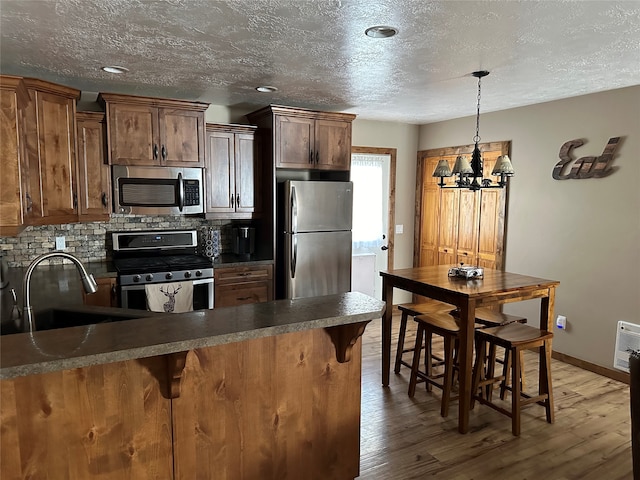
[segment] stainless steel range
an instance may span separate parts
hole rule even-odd
[[[123,308],[147,309],[147,300],[144,285],[153,284],[166,284],[189,281],[193,283],[193,310],[212,309],[214,304],[213,271],[211,260],[197,254],[197,230],[168,231],[118,232],[112,233],[114,262],[118,275],[118,283],[120,303]]]

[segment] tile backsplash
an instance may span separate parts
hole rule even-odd
[[[153,230],[198,229],[203,226],[208,226],[221,229],[222,252],[231,251],[231,221],[207,220],[200,218],[180,216],[147,216],[116,214],[112,214],[110,221],[38,226],[32,226],[28,227],[16,237],[0,237],[0,249],[4,259],[10,267],[26,267],[37,256],[55,250],[55,243],[56,237],[64,236],[66,245],[65,251],[78,257],[81,261],[86,262],[110,260],[112,248],[111,233],[116,231]],[[62,259],[53,259],[48,262],[53,264],[62,263]]]

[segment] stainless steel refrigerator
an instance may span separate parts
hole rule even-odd
[[[279,240],[282,244],[281,253],[278,263],[281,298],[291,299],[327,295],[346,292],[351,290],[351,241],[353,190],[353,182],[313,181],[300,181],[288,180],[284,182],[278,214],[282,216],[280,224],[282,228]]]

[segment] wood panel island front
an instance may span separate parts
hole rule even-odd
[[[361,376],[361,337],[367,323],[383,314],[384,302],[351,291],[345,294],[232,307],[172,315],[159,315],[134,320],[4,336],[0,338],[0,478],[7,479],[246,479],[353,479],[359,475],[359,455]]]

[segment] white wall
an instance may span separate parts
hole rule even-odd
[[[512,178],[509,195],[506,246],[506,270],[561,281],[556,297],[556,314],[567,315],[569,327],[564,333],[556,331],[553,350],[600,365],[612,368],[616,326],[618,319],[640,324],[640,175],[640,86],[492,113],[481,114],[480,133],[483,142],[510,140],[512,144],[512,160],[517,175]],[[613,163],[619,170],[608,177],[577,180],[554,180],[551,175],[561,146],[571,139],[585,139],[585,144],[574,151],[574,157],[600,156],[610,137],[623,137]],[[475,117],[421,126],[418,150],[467,144],[471,143],[475,128]],[[508,305],[506,311],[525,315],[537,326],[539,300]],[[398,204],[398,209],[409,209],[412,203]]]
[[[394,234],[394,268],[409,268],[413,266],[413,240],[416,163],[419,127],[415,125],[387,122],[361,120],[357,119],[353,122],[352,137],[352,145],[367,147],[392,148],[397,149],[396,164],[395,223],[403,225],[403,234]],[[394,293],[394,304],[411,302],[411,295],[397,289]]]

